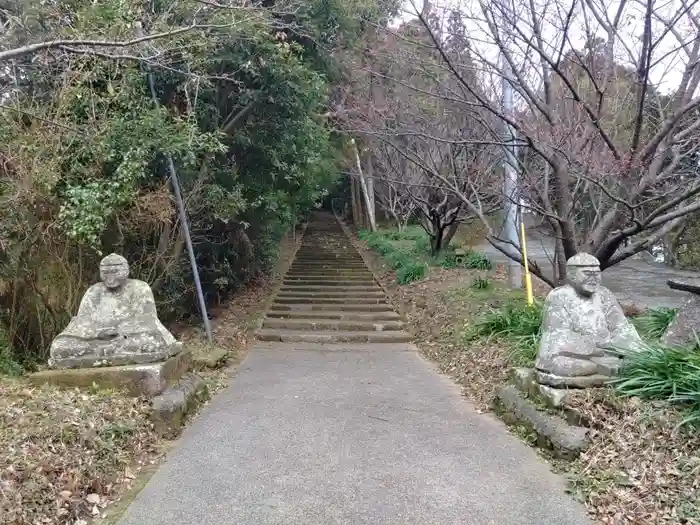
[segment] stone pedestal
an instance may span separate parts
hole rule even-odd
[[[535,435],[537,447],[548,449],[556,458],[573,459],[588,447],[588,428],[579,424],[578,418],[571,417],[566,404],[569,391],[565,389],[555,389],[538,383],[534,369],[517,368],[512,370],[509,384],[502,385],[497,388],[494,402],[496,411],[506,423],[525,427]]]
[[[605,385],[611,381],[618,373],[622,365],[622,359],[612,356],[601,356],[588,359],[598,367],[598,373],[585,376],[572,376],[562,377],[537,370],[536,373],[537,380],[540,384],[555,388],[585,388],[600,387]]]
[[[139,365],[132,365],[105,367],[45,370],[29,376],[30,381],[36,385],[49,384],[66,388],[89,388],[95,385],[101,388],[119,390],[125,390],[132,396],[154,397],[165,391],[167,387],[174,384],[192,368],[192,354],[186,350],[164,361]]]

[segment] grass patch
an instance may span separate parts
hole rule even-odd
[[[631,319],[632,322],[643,338],[650,340],[660,340],[677,315],[677,310],[670,308],[660,308],[649,310],[642,314]]]
[[[13,376],[11,377],[20,376],[24,371],[23,366],[14,359],[11,345],[9,339],[5,330],[0,327],[0,376]]]
[[[427,266],[423,263],[413,262],[409,262],[398,268],[396,275],[397,282],[402,285],[423,279],[427,272]]]
[[[477,290],[487,290],[491,288],[492,284],[490,280],[479,276],[474,279],[470,287]]]
[[[463,263],[463,267],[471,269],[484,270],[492,270],[492,263],[490,259],[484,254],[477,252],[469,251],[465,257]]]
[[[436,257],[433,261],[434,265],[447,269],[459,268],[481,270],[491,270],[493,266],[491,261],[485,254],[470,250],[461,250],[461,253],[454,249],[448,248],[445,252]]]
[[[615,384],[617,391],[627,396],[643,399],[664,401],[684,409],[686,413],[681,425],[700,425],[700,345],[692,348],[682,347],[668,347],[658,344],[648,344],[641,351],[625,353],[625,366]]]
[[[464,337],[467,342],[483,339],[489,341],[493,339],[508,343],[512,350],[511,355],[512,364],[517,366],[533,364],[536,357],[541,334],[542,304],[538,302],[529,307],[521,297],[495,309],[490,310],[465,331]]]
[[[12,357],[10,352],[4,349],[0,348],[0,376],[9,376],[13,377],[20,376],[24,371],[21,365],[15,361]]]
[[[365,230],[360,230],[357,235],[372,250],[384,258],[396,273],[398,284],[406,284],[423,279],[427,276],[429,267],[439,267],[447,269],[462,268],[467,269],[488,270],[492,269],[492,263],[486,255],[469,250],[465,251],[459,255],[453,248],[449,248],[435,258],[430,255],[430,244],[428,236],[424,230],[418,226],[409,226],[400,232],[394,229],[380,229],[376,232]]]

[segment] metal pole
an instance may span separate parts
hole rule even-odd
[[[173,160],[171,155],[167,155],[167,159],[170,175],[171,183],[176,200],[186,245],[193,274],[201,314],[208,342],[212,343],[213,339],[211,326],[208,315],[193,247],[184,202],[182,198],[181,190]],[[152,97],[155,107],[159,106],[159,102],[156,93],[152,73],[148,71],[148,82]]]
[[[517,225],[519,212],[518,199],[518,184],[517,155],[515,139],[516,135],[515,130],[510,124],[506,124],[506,141],[510,144],[504,148],[504,201],[505,219],[504,230],[505,238],[510,244],[511,251],[516,245],[521,252]],[[512,84],[512,73],[510,65],[504,54],[501,55],[503,72],[502,81],[502,110],[505,116],[512,118],[514,114],[514,100]],[[510,287],[514,289],[522,288],[521,265],[517,262],[508,258],[508,278]]]

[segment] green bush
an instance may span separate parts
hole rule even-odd
[[[424,231],[420,228],[411,227],[404,230],[400,232],[398,231],[392,231],[387,234],[388,238],[395,241],[418,241],[422,239],[426,239],[426,235]]]
[[[13,358],[13,353],[5,330],[0,328],[0,376],[4,375],[7,376],[17,376],[22,374],[23,370],[22,366]]]
[[[424,233],[422,236],[415,239],[413,239],[415,248],[415,251],[422,254],[426,254],[430,253],[430,242],[428,237]]]
[[[682,424],[700,424],[700,347],[697,345],[691,348],[685,347],[672,348],[657,344],[648,344],[639,351],[624,352],[625,364],[619,376],[613,383],[620,394],[651,400],[661,400],[687,408],[687,414]]]
[[[396,270],[407,265],[411,263],[411,258],[404,252],[399,251],[395,251],[387,256],[387,259],[392,269]]]
[[[485,290],[490,288],[491,286],[491,282],[487,279],[482,277],[478,277],[476,278],[475,278],[471,285],[472,288],[480,290]]]
[[[409,262],[409,263],[400,267],[397,272],[397,282],[400,284],[406,284],[423,279],[426,274],[426,264],[415,262]]]
[[[541,335],[542,305],[537,302],[530,307],[518,300],[491,311],[478,320],[465,334],[465,339],[470,342],[479,339],[499,339],[510,342],[513,348],[511,358],[514,364],[530,364],[535,360]]]
[[[360,229],[356,232],[361,241],[366,241],[373,235],[371,231],[364,229]]]
[[[464,267],[471,269],[486,270],[492,269],[492,263],[490,259],[484,254],[477,252],[469,251],[464,258],[464,262],[463,263]]]
[[[674,319],[677,313],[677,309],[667,308],[661,308],[650,310],[639,316],[633,319],[633,323],[641,335],[649,339],[656,340],[660,339],[666,331]]]
[[[442,254],[438,256],[435,262],[439,266],[446,269],[452,269],[458,267],[458,260],[456,255],[454,251],[447,251]]]
[[[425,233],[416,228],[408,228],[401,232],[394,230],[379,230],[373,233],[367,230],[358,230],[358,237],[366,243],[368,247],[386,259],[390,266],[397,274],[397,283],[406,284],[424,278],[427,272],[427,268],[424,259],[428,244]]]
[[[464,255],[458,257],[453,249],[446,250],[435,259],[435,263],[444,269],[462,268],[482,270],[489,270],[492,268],[492,264],[490,260],[486,255],[476,252],[470,250],[466,251]]]

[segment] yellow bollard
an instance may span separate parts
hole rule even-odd
[[[525,227],[523,222],[521,222],[521,235],[522,255],[524,264],[525,276],[526,300],[529,307],[534,303],[533,294],[531,275],[529,271],[529,267],[527,257],[526,239],[525,232]]]

